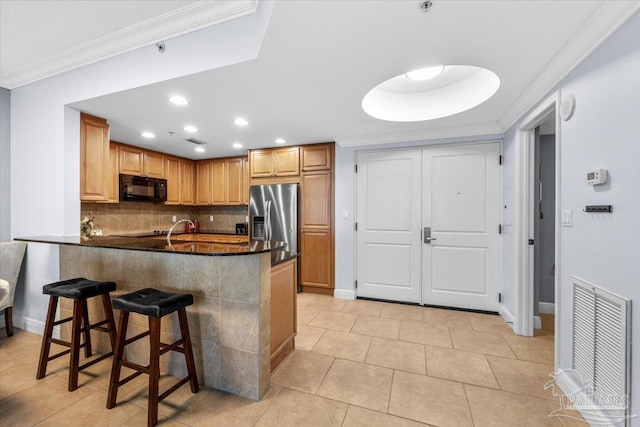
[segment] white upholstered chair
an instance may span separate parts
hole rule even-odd
[[[13,335],[13,329],[12,312],[15,290],[24,256],[27,244],[24,242],[2,242],[0,245],[0,289],[0,311],[4,310],[5,316],[5,323],[8,337]]]

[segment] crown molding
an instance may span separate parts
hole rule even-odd
[[[488,123],[484,124],[433,129],[426,129],[414,131],[398,133],[381,134],[340,138],[336,138],[335,141],[340,147],[354,147],[385,144],[424,141],[437,139],[454,138],[458,138],[474,136],[499,135],[503,135],[503,129],[496,123]]]
[[[259,0],[209,1],[202,0],[172,11],[115,32],[19,67],[10,70],[0,77],[0,86],[5,88],[12,89],[80,67],[162,41],[256,12]]]
[[[532,108],[598,47],[629,19],[640,10],[640,1],[602,1],[589,18],[569,40],[562,47],[512,105],[508,107],[505,113],[498,121],[501,127],[506,130],[510,128],[528,111]]]

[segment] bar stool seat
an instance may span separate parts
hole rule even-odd
[[[121,309],[106,407],[110,409],[116,405],[118,388],[143,373],[149,374],[148,413],[148,426],[153,426],[158,423],[158,403],[189,381],[192,393],[197,393],[199,390],[185,307],[193,304],[193,296],[189,294],[176,294],[163,292],[152,288],[146,288],[113,299],[113,307]],[[160,394],[159,389],[160,366],[159,357],[169,351],[184,353],[188,375]],[[143,366],[123,359],[124,347],[146,336],[150,336],[149,355],[149,365]],[[160,341],[161,321],[162,317],[177,311],[181,333],[181,339],[171,344],[165,344]],[[136,313],[147,316],[149,320],[149,330],[126,340],[128,320],[130,312]],[[120,381],[120,375],[122,366],[137,371]]]
[[[78,375],[80,371],[101,361],[113,355],[116,331],[111,302],[109,293],[116,290],[116,284],[112,282],[95,281],[84,278],[75,278],[73,279],[56,282],[43,286],[43,294],[50,296],[49,304],[36,378],[41,379],[45,376],[48,362],[59,357],[70,354],[68,391],[73,391],[77,389]],[[85,357],[92,357],[91,338],[90,333],[92,329],[110,334],[109,335],[112,351],[102,355],[82,365],[79,364],[79,349],[84,347]],[[90,325],[87,304],[87,299],[101,295],[106,319]],[[67,298],[74,301],[72,316],[61,320],[55,321],[58,300],[60,297]],[[54,326],[69,322],[72,322],[70,341],[60,340],[52,337]],[[50,348],[52,342],[69,348],[50,357]],[[80,343],[80,334],[84,335],[84,343]]]

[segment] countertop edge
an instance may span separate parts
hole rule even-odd
[[[253,241],[257,248],[253,250],[233,252],[201,252],[172,250],[163,248],[145,247],[136,246],[135,243],[148,238],[137,238],[125,237],[128,244],[122,242],[110,243],[106,241],[99,242],[105,238],[93,238],[89,241],[85,242],[75,241],[80,239],[79,236],[30,236],[28,237],[17,237],[12,240],[37,243],[67,245],[72,246],[89,247],[128,250],[188,255],[211,256],[238,256],[251,255],[274,252],[283,249],[285,245],[283,242],[273,242],[279,246],[271,247],[259,247],[265,244],[261,241]],[[176,242],[177,245],[185,242]],[[73,241],[69,240],[65,241],[64,239],[73,239]]]

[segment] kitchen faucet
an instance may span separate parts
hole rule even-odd
[[[176,226],[184,222],[189,222],[194,229],[195,229],[195,225],[194,224],[191,220],[187,219],[181,219],[172,225],[167,234],[167,243],[172,247],[170,239],[172,233]]]

